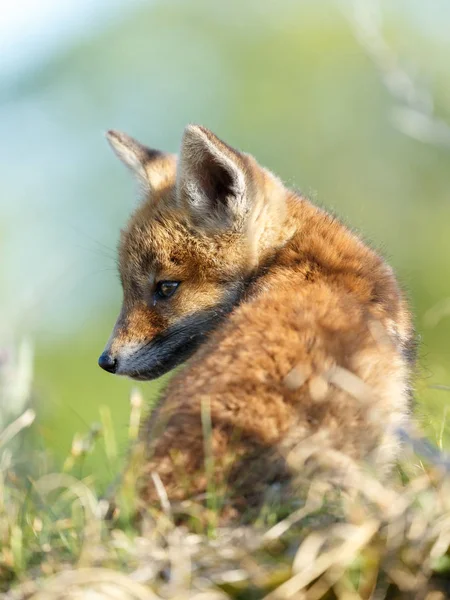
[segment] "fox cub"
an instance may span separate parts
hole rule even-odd
[[[293,474],[289,454],[303,442],[319,463],[328,454],[368,461],[378,470],[386,471],[398,452],[397,432],[408,418],[410,377],[414,360],[414,339],[409,310],[390,266],[337,219],[284,186],[280,180],[249,155],[230,147],[203,126],[191,125],[185,129],[179,157],[148,148],[125,134],[110,131],[107,138],[118,157],[132,170],[146,193],[121,235],[118,261],[124,302],[112,334],[98,363],[106,371],[140,380],[154,380],[188,359],[187,365],[172,378],[142,432],[139,493],[145,502],[158,502],[154,473],[158,475],[171,501],[204,495],[212,476],[216,485],[223,483],[239,507],[251,505],[271,483],[289,481]]]

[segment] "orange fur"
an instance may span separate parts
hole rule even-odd
[[[158,188],[153,185],[121,236],[119,263],[125,302],[106,352],[118,361],[118,373],[141,377],[131,366],[139,359],[146,379],[147,349],[167,331],[177,332],[177,326],[217,307],[217,322],[209,325],[184,369],[173,377],[142,433],[143,453],[140,492],[147,503],[158,500],[150,474],[158,473],[171,500],[180,500],[206,491],[205,460],[202,415],[211,414],[215,482],[227,484],[232,496],[251,503],[269,483],[289,479],[292,474],[286,456],[300,442],[320,432],[323,442],[318,455],[328,447],[356,459],[371,459],[381,471],[391,464],[398,450],[396,431],[408,418],[409,387],[413,356],[413,332],[408,307],[390,266],[338,220],[286,188],[252,158],[229,147],[204,128],[190,126],[185,133],[179,164],[147,153],[145,160],[160,160],[154,168],[165,173]],[[153,299],[156,281],[173,280],[182,282],[173,297],[162,302]],[[230,297],[232,306],[221,312]]]

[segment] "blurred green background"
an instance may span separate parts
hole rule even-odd
[[[109,407],[120,457],[125,453],[132,382],[107,375],[96,364],[120,307],[121,291],[115,267],[115,250],[119,232],[136,201],[132,179],[108,149],[102,133],[109,128],[122,129],[154,147],[176,152],[184,125],[191,122],[204,124],[232,145],[254,154],[260,162],[356,228],[391,261],[411,299],[422,344],[416,396],[419,421],[434,439],[447,435],[446,409],[450,396],[450,336],[450,144],[445,120],[450,124],[450,7],[445,0],[381,2],[379,15],[370,0],[351,3],[321,0],[258,0],[219,2],[208,0],[117,1],[93,0],[70,4],[44,0],[40,18],[17,28],[17,36],[8,36],[9,63],[4,55],[0,64],[0,310],[0,343],[6,357],[24,336],[35,346],[35,382],[33,400],[39,416],[33,431],[38,448],[49,448],[60,461],[68,454],[75,432],[87,432],[91,423],[99,420],[99,407]],[[107,481],[117,466],[100,447],[85,465],[87,474],[95,464],[98,477]],[[145,399],[151,402],[161,382],[140,386]],[[3,406],[4,420],[15,414],[15,406]],[[402,68],[417,85],[402,77]]]

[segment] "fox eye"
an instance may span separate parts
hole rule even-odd
[[[172,281],[161,281],[157,283],[155,291],[155,298],[160,299],[166,299],[172,296],[178,287],[180,282]]]

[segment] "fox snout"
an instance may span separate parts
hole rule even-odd
[[[154,324],[155,316],[151,311],[146,311],[138,321],[135,313],[131,319],[120,317],[107,344],[105,349],[98,359],[99,366],[107,372],[132,378],[138,380],[150,380],[160,377],[188,359],[227,313],[232,309],[232,303],[219,308],[215,307],[200,311],[178,319],[172,324],[158,327]]]
[[[172,368],[172,360],[161,342],[164,336],[155,335],[155,337],[148,340],[132,341],[122,343],[117,341],[117,338],[112,337],[105,349],[98,359],[98,365],[104,370],[112,374],[125,376],[139,380],[150,380],[158,377],[168,371],[169,362]]]
[[[104,370],[113,374],[128,376],[137,379],[152,379],[162,374],[161,364],[167,359],[163,348],[161,352],[161,338],[164,337],[163,333],[167,328],[167,324],[155,312],[144,306],[138,306],[128,309],[123,306],[106,346],[98,361],[99,366]]]

